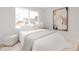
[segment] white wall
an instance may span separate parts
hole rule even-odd
[[[71,7],[73,8],[69,8],[68,13],[68,31],[67,32],[65,31],[60,31],[63,36],[71,39],[77,42],[79,42],[79,8],[75,7]],[[53,10],[55,9],[59,9],[57,8],[49,8],[45,9],[45,16],[46,14],[45,18],[44,22],[45,20],[45,26],[47,26],[47,28],[54,31],[55,32],[57,31],[53,30]]]
[[[53,14],[52,10],[54,9],[50,8],[45,8],[45,18],[44,16],[45,20],[44,18],[44,23],[47,28],[52,30],[53,26],[52,27],[53,23],[53,19],[52,15],[53,17],[52,12]]]
[[[0,7],[0,35],[10,33],[15,32],[15,17],[14,14],[15,16],[14,8],[10,7],[12,8],[6,7]]]

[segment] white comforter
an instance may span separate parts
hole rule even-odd
[[[72,48],[72,44],[66,41],[63,36],[59,33],[53,33],[55,34],[51,34],[45,37],[39,39],[34,42],[32,49],[34,51],[59,51],[63,50],[67,48]]]
[[[48,35],[52,33],[52,31],[44,29],[39,29],[34,31],[28,32],[28,35],[26,31],[26,34],[23,35],[25,35],[24,40],[23,51],[31,51],[32,49],[33,42],[36,40],[38,40],[38,39]]]

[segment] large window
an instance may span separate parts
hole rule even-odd
[[[16,27],[17,29],[22,28],[26,26],[33,26],[39,24],[39,12],[33,10],[22,8],[15,8],[16,18]]]

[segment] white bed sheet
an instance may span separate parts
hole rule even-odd
[[[67,42],[66,41],[62,35],[58,32],[58,33],[51,34],[45,37],[39,39],[34,42],[32,49],[34,51],[61,51],[65,49],[66,48],[72,48],[73,46],[71,43]]]
[[[53,33],[52,31],[44,29],[37,29],[39,30],[35,30],[35,31],[30,33],[27,35],[25,35],[24,40],[23,51],[31,51],[32,50],[32,46],[34,41],[39,39],[40,38],[41,38],[50,34]]]

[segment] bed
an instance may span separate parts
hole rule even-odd
[[[77,46],[76,49],[72,43],[67,41],[63,36],[63,35],[60,34],[60,32],[57,32],[55,33],[49,30],[45,29],[39,29],[37,30],[28,31],[24,32],[21,32],[22,36],[19,37],[21,37],[21,41],[24,41],[22,43],[23,45],[22,50],[25,51],[66,51],[69,50],[67,51],[71,50],[69,51],[73,50],[77,50]]]

